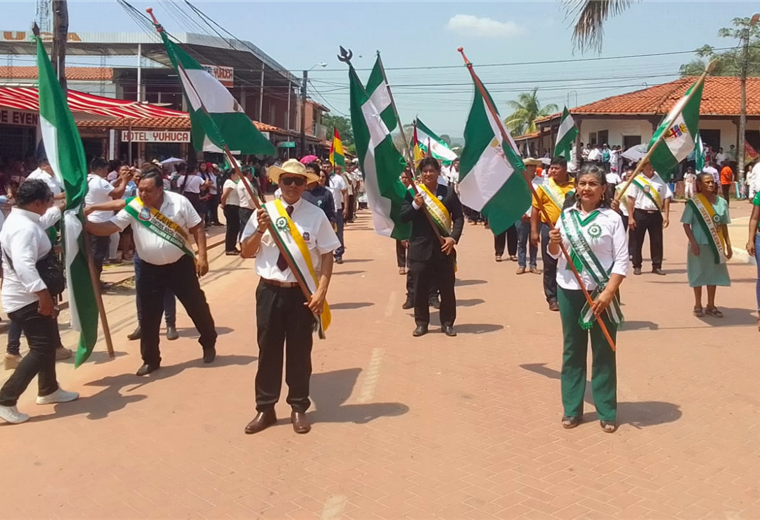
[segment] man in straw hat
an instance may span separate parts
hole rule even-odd
[[[340,242],[324,212],[319,207],[301,199],[308,183],[319,182],[319,177],[294,158],[279,167],[273,166],[267,171],[270,179],[277,183],[282,193],[281,198],[266,203],[248,222],[243,232],[242,256],[246,258],[256,257],[256,270],[260,280],[256,293],[256,311],[259,358],[255,386],[257,416],[244,428],[247,434],[257,433],[276,423],[275,404],[279,401],[282,378],[284,351],[287,347],[286,381],[289,389],[286,401],[292,408],[291,419],[295,433],[307,433],[312,429],[304,413],[310,407],[309,386],[312,369],[311,354],[315,321],[327,310],[325,299],[332,273],[334,251],[340,247]],[[277,235],[286,247],[293,266],[299,271],[297,275],[277,246],[269,228],[272,222]],[[307,284],[312,294],[308,301],[299,286],[299,277]],[[324,319],[328,316],[322,316],[321,323],[327,328]]]
[[[518,265],[517,274],[520,275],[528,272],[536,274],[541,274],[537,267],[537,253],[538,249],[537,245],[529,244],[531,228],[530,222],[532,205],[521,218],[520,222],[516,223],[517,231],[517,247]],[[542,183],[543,179],[537,175],[537,167],[542,165],[541,159],[527,158],[523,160],[525,167],[525,174],[527,179],[530,179],[536,191]]]

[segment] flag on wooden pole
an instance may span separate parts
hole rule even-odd
[[[345,161],[343,147],[341,139],[337,128],[334,128],[334,134],[329,155],[329,159],[330,163],[334,166],[342,166],[345,170]]]
[[[575,126],[574,121],[567,108],[568,107],[564,107],[563,113],[558,131],[554,154],[554,156],[563,156],[567,161],[571,161],[571,154],[578,132],[578,128]]]

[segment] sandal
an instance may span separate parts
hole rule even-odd
[[[600,425],[602,429],[605,433],[613,433],[617,430],[617,426],[616,422],[612,421],[602,421],[604,420],[600,421]]]
[[[502,260],[502,256],[500,255],[496,255],[495,260],[497,262],[501,262]]]
[[[399,275],[405,275],[406,273],[406,269],[404,268],[399,268]]]
[[[693,315],[696,317],[703,317],[704,313],[702,307],[699,307],[695,306],[693,310]]]
[[[563,416],[561,425],[565,429],[572,429],[578,426],[581,422],[581,417],[579,416],[573,417]]]
[[[514,262],[517,262],[518,260],[518,258],[514,255],[510,255],[510,260]]]
[[[706,307],[705,310],[705,314],[718,318],[723,318],[723,313],[720,311],[715,307]]]

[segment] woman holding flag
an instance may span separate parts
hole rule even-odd
[[[727,226],[730,222],[727,201],[715,193],[715,181],[711,174],[703,173],[698,176],[696,196],[688,199],[681,220],[685,233],[689,241],[689,249],[687,255],[687,272],[689,286],[693,288],[695,297],[694,316],[701,317],[705,314],[721,319],[724,315],[715,307],[715,297],[717,286],[731,286],[726,261],[732,257],[732,249]],[[703,310],[702,303],[702,286],[707,286],[707,305]]]
[[[564,414],[561,425],[567,429],[577,427],[582,420],[586,379],[586,362],[589,333],[591,338],[592,358],[592,393],[603,432],[612,433],[617,429],[616,416],[616,361],[615,354],[596,321],[601,316],[613,341],[622,318],[617,292],[629,269],[626,232],[620,215],[609,207],[611,203],[606,195],[605,171],[599,166],[590,164],[583,167],[576,179],[575,192],[576,203],[562,212],[555,229],[549,232],[548,255],[558,260],[556,279],[558,287],[558,301],[563,331],[564,343],[561,385]],[[560,244],[564,245],[593,300],[593,306],[589,306],[581,287],[561,252]]]

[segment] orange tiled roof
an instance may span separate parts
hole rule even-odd
[[[136,118],[105,119],[103,120],[85,120],[76,122],[77,126],[83,128],[129,129],[130,127],[134,129],[160,129],[183,130],[190,130],[191,126],[189,115],[182,117],[158,117]],[[286,132],[275,126],[253,121],[254,125],[261,131],[277,133],[284,133]]]
[[[653,115],[665,115],[685,93],[697,78],[693,77],[685,77],[674,81],[629,93],[610,97],[571,109],[571,114],[638,115],[646,116]],[[726,116],[738,116],[740,111],[740,80],[736,77],[708,77],[705,82],[700,111],[701,115]],[[747,78],[747,116],[760,116],[760,77]],[[551,120],[560,117],[560,113],[540,119],[536,122]]]
[[[66,76],[68,80],[77,81],[89,81],[112,80],[113,74],[113,69],[109,67],[104,68],[98,67],[66,67]],[[38,75],[38,71],[36,66],[0,66],[0,78],[5,79],[37,79]]]

